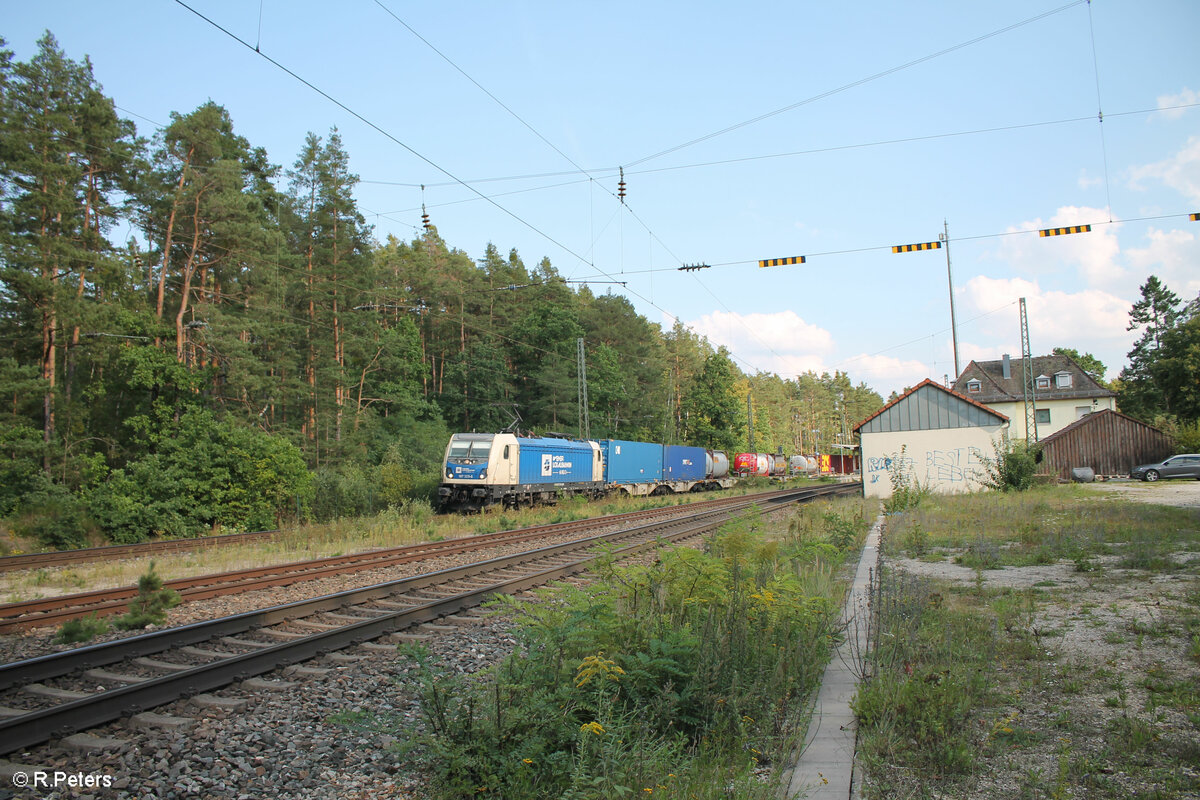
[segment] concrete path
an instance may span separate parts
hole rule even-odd
[[[847,800],[857,788],[855,784],[854,761],[856,733],[854,716],[849,706],[859,680],[853,668],[856,659],[866,652],[867,616],[871,573],[878,568],[879,546],[883,520],[881,515],[868,535],[842,615],[845,637],[827,666],[816,700],[801,756],[788,778],[784,796],[789,799],[822,800]]]

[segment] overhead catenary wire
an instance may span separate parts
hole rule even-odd
[[[653,271],[661,271],[659,270],[649,269],[651,270],[646,270],[653,276]],[[653,170],[647,170],[647,172],[653,172]],[[745,263],[749,263],[749,261],[745,261]],[[1094,119],[1092,118],[1084,118],[1087,119]],[[1111,209],[1111,204],[1109,205],[1110,209]],[[674,269],[674,267],[671,267],[671,269]],[[851,252],[849,251],[843,251],[846,252]],[[671,169],[669,168],[664,168],[667,169]],[[667,271],[665,270],[660,270],[663,271]],[[653,236],[653,232],[652,230],[652,234]],[[1099,90],[1099,85],[1098,88]],[[1099,101],[1099,96],[1098,99]]]
[[[1093,71],[1095,79],[1097,108],[1097,121],[1100,140],[1106,197],[1106,208],[1111,222],[1112,208],[1106,137],[1104,129],[1104,116],[1100,81],[1099,64],[1092,13],[1091,0],[1087,0],[1089,34],[1091,43],[1093,62]]]
[[[625,166],[632,167],[664,156],[813,103],[927,62],[1052,16],[1084,3],[1089,0],[1075,0],[1065,5],[927,55],[809,97],[779,109],[774,110],[629,162]]]

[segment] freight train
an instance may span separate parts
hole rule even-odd
[[[478,511],[497,504],[509,508],[552,502],[560,496],[577,495],[594,498],[613,493],[652,495],[701,491],[732,487],[734,479],[729,476],[729,460],[723,452],[703,448],[618,440],[582,440],[550,436],[521,436],[511,433],[454,433],[446,449],[439,495],[440,511]]]
[[[779,454],[751,453],[737,453],[734,457],[733,474],[740,477],[756,476],[761,477],[774,477],[808,475],[818,472],[818,460],[812,456],[794,455],[790,457]]]

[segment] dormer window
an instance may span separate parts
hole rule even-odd
[[[1037,389],[1049,389],[1051,381],[1049,376],[1041,375],[1035,379]]]
[[[966,387],[968,393],[979,393],[981,390],[981,382],[977,379],[972,379],[967,382]]]
[[[1068,372],[1064,371],[1055,374],[1055,384],[1056,388],[1071,388],[1072,384],[1072,375]]]

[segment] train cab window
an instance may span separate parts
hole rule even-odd
[[[465,464],[479,464],[486,463],[491,445],[490,441],[454,441],[451,446],[448,459]]]
[[[503,459],[508,460],[510,453],[510,446],[505,444],[503,451]]]

